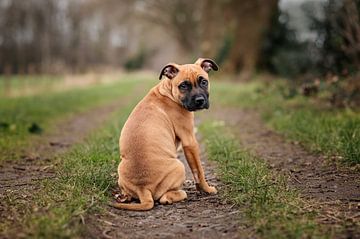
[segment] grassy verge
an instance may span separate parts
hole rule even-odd
[[[51,89],[60,82],[64,80],[62,76],[40,75],[20,75],[8,76],[0,75],[0,98],[17,93],[26,93],[35,89],[37,90],[41,89],[42,90],[49,90]]]
[[[212,97],[219,99],[220,104],[227,106],[248,108],[252,108],[260,111],[266,121],[271,127],[280,132],[290,139],[299,141],[311,150],[329,155],[334,156],[341,161],[351,165],[360,164],[360,113],[352,111],[349,109],[335,109],[319,103],[319,99],[316,100],[298,95],[294,95],[286,90],[289,87],[281,80],[268,83],[258,81],[237,84],[226,82],[213,82],[212,87]]]
[[[26,146],[30,139],[38,134],[52,130],[52,127],[57,119],[65,117],[111,101],[130,91],[136,83],[140,83],[144,79],[130,78],[125,76],[123,80],[117,83],[105,85],[100,85],[94,86],[84,89],[77,89],[54,93],[54,92],[34,96],[13,98],[5,98],[0,100],[0,147],[1,151],[0,160],[7,158],[9,154],[13,155],[13,149]]]
[[[24,205],[14,199],[10,200],[10,195],[8,204],[14,207],[18,215],[14,215],[20,222],[25,236],[32,238],[76,238],[81,234],[85,213],[97,211],[101,203],[108,199],[107,190],[110,186],[116,183],[116,171],[119,159],[118,144],[118,139],[121,128],[131,110],[139,99],[143,94],[138,95],[129,97],[133,99],[123,108],[113,114],[104,126],[89,136],[85,142],[76,146],[66,154],[60,156],[57,160],[57,177],[54,179],[50,179],[45,182],[40,192],[37,192],[32,201],[31,207]],[[0,230],[5,231],[13,227],[5,223],[0,224]],[[128,88],[126,82],[122,85],[115,88],[120,88]],[[145,85],[144,88],[150,88]]]
[[[314,218],[315,214],[304,210],[305,204],[296,193],[287,187],[286,181],[283,177],[274,175],[267,167],[265,163],[241,148],[239,143],[224,128],[215,122],[210,122],[201,124],[200,131],[206,140],[205,142],[209,159],[218,162],[218,169],[221,179],[227,186],[225,197],[233,200],[236,204],[245,209],[248,220],[247,224],[255,228],[257,235],[263,238],[327,238],[331,236],[331,232],[325,231],[315,223]]]
[[[116,72],[110,72],[108,73],[98,74],[92,73],[73,75],[18,75],[8,76],[0,75],[0,98],[13,98],[34,95],[45,94],[43,93],[65,91],[70,89],[81,88],[87,88],[92,86],[115,82],[116,81],[121,79],[124,73]],[[141,75],[138,73],[132,73],[130,74],[126,74],[126,78],[130,75]]]

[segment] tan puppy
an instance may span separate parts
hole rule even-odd
[[[185,167],[177,158],[177,145],[181,143],[188,163],[193,174],[198,190],[202,190],[208,193],[217,193],[216,189],[208,185],[206,181],[200,159],[199,148],[194,132],[194,111],[209,107],[209,83],[208,72],[212,69],[217,71],[218,67],[213,60],[200,58],[193,64],[180,65],[171,63],[163,68],[160,75],[160,81],[164,75],[166,78],[153,88],[135,108],[129,117],[122,130],[120,138],[121,161],[118,168],[119,178],[118,183],[127,202],[134,198],[139,199],[140,203],[133,204],[125,203],[116,203],[112,205],[117,208],[133,210],[148,210],[154,207],[154,200],[158,200],[163,204],[170,204],[187,198],[186,192],[181,189],[185,179]]]

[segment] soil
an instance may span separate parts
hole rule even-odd
[[[239,208],[221,198],[220,194],[224,186],[217,178],[214,172],[215,166],[207,161],[202,154],[202,161],[206,176],[209,184],[216,187],[220,193],[216,195],[210,195],[196,191],[191,172],[186,163],[183,154],[179,158],[186,166],[186,181],[184,189],[188,196],[187,200],[170,205],[161,205],[158,202],[152,210],[144,212],[139,212],[120,210],[108,206],[104,206],[104,212],[94,215],[90,215],[85,220],[88,229],[83,238],[188,238],[207,238],[211,239],[224,238],[239,238],[240,230],[244,238],[250,238],[253,232],[250,227],[240,223],[241,217],[241,212]],[[115,188],[115,192],[120,193]]]
[[[3,235],[0,231],[0,238],[5,237],[14,238],[21,235],[16,228],[24,212],[30,208],[32,197],[40,187],[42,185],[39,181],[50,178],[55,177],[55,172],[56,166],[54,162],[56,157],[62,153],[66,152],[71,146],[82,141],[92,130],[98,127],[107,119],[111,112],[115,111],[121,103],[117,101],[108,105],[99,107],[76,115],[68,119],[59,122],[55,129],[52,133],[44,134],[38,137],[34,138],[31,147],[22,150],[24,155],[19,159],[10,159],[1,163],[0,168],[0,217],[3,222],[7,221],[14,226],[13,235]],[[23,209],[19,210],[15,204],[30,205]]]
[[[209,111],[212,117],[217,119],[223,121],[233,129],[233,133],[237,136],[244,147],[249,149],[260,158],[266,161],[270,168],[276,172],[279,172],[288,177],[289,186],[299,191],[301,196],[308,205],[308,210],[314,210],[319,212],[318,222],[333,227],[338,227],[340,231],[336,238],[360,238],[360,174],[358,170],[345,167],[336,162],[317,154],[310,153],[306,150],[297,142],[292,142],[287,140],[281,135],[276,133],[265,126],[259,114],[251,110],[223,108],[220,108]]]

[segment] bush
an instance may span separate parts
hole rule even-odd
[[[271,26],[266,34],[263,42],[259,66],[259,67],[272,73],[287,77],[295,77],[307,73],[312,68],[313,62],[310,56],[308,44],[307,42],[299,42],[296,36],[296,32],[288,26],[289,17],[288,14],[282,12],[279,10],[273,15],[272,19]]]
[[[138,53],[133,56],[129,58],[128,59],[124,64],[124,68],[129,71],[137,70],[143,68],[146,61],[147,55],[147,54],[146,50],[142,49],[138,51]]]
[[[360,13],[360,1],[348,0],[341,1],[333,0],[329,0],[324,6],[324,13],[325,15],[323,19],[316,18],[315,16],[310,16],[313,23],[313,28],[317,33],[318,37],[317,41],[321,43],[320,47],[322,60],[319,63],[317,67],[322,70],[323,73],[331,72],[337,74],[350,74],[360,70],[360,51],[357,46],[360,42],[359,36],[360,32],[359,11]],[[357,18],[357,22],[353,20]]]

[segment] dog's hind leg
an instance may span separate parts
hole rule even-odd
[[[169,191],[164,194],[159,200],[161,204],[172,204],[172,203],[181,201],[186,199],[187,197],[187,195],[185,191],[181,190],[175,190],[173,191]]]
[[[144,211],[152,209],[154,206],[154,201],[150,190],[146,189],[142,189],[144,190],[139,190],[138,195],[140,202],[140,203],[131,204],[123,203],[115,203],[109,205],[111,206],[120,209],[134,210],[139,211]]]

